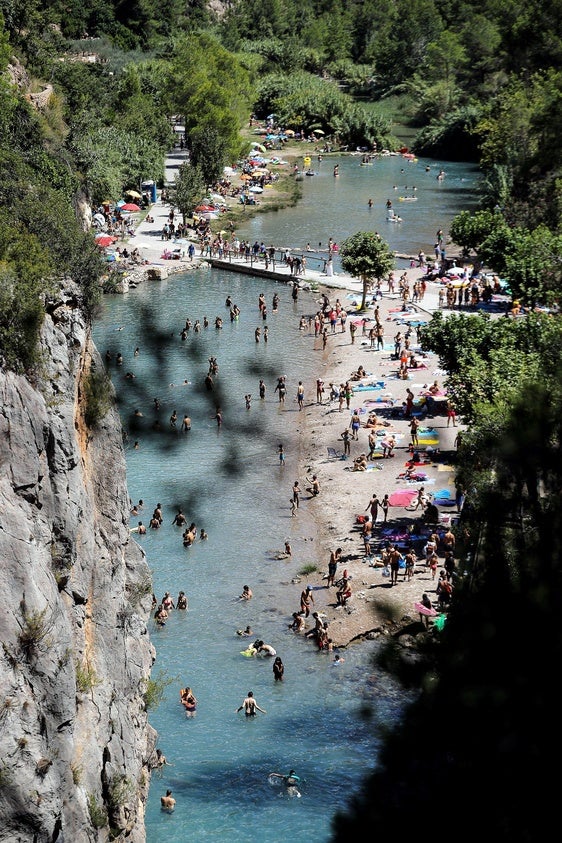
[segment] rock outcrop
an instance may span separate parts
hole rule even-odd
[[[2,579],[0,625],[0,841],[76,843],[111,840],[144,841],[144,803],[148,788],[155,735],[148,723],[144,698],[154,657],[145,622],[151,605],[152,579],[141,548],[129,537],[128,498],[121,430],[117,412],[111,408],[92,431],[83,420],[88,405],[85,387],[92,372],[104,370],[83,318],[70,293],[50,309],[41,332],[42,361],[36,382],[0,370],[0,568]]]

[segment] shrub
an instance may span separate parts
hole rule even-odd
[[[76,688],[83,693],[87,693],[100,684],[101,680],[97,676],[93,668],[87,664],[83,665],[76,664]]]
[[[84,418],[86,425],[90,428],[95,428],[107,413],[112,405],[113,401],[113,390],[110,378],[106,371],[97,371],[93,365],[91,370],[85,378],[83,382],[84,406]]]
[[[155,678],[150,677],[147,681],[145,690],[143,694],[143,698],[146,710],[155,710],[162,701],[164,694],[166,688],[174,681],[173,678],[168,677],[161,670]]]
[[[94,828],[99,829],[104,828],[108,823],[108,817],[107,812],[103,806],[98,804],[97,797],[93,794],[88,794],[87,799],[88,809],[91,822]]]
[[[41,611],[37,611],[28,613],[24,612],[22,629],[19,635],[19,643],[26,654],[30,655],[47,636],[50,626],[46,619],[47,607]]]

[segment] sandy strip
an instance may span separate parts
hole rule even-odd
[[[321,340],[310,336],[310,348],[318,355],[319,375],[325,382],[324,404],[309,401],[298,423],[303,432],[300,483],[303,488],[305,477],[317,474],[321,488],[319,496],[304,502],[308,512],[313,515],[317,528],[315,545],[319,572],[305,578],[314,588],[315,609],[324,612],[329,623],[329,633],[335,644],[342,645],[379,627],[390,611],[392,618],[398,621],[406,614],[418,621],[419,615],[413,607],[426,590],[434,600],[437,581],[423,565],[418,565],[412,581],[404,581],[401,572],[398,585],[391,587],[379,568],[371,566],[364,554],[363,541],[355,521],[356,514],[367,514],[366,508],[374,492],[380,499],[398,489],[410,488],[417,490],[423,483],[410,484],[397,477],[405,468],[410,440],[409,422],[403,418],[393,419],[391,429],[400,435],[393,458],[375,460],[373,470],[365,472],[352,471],[353,458],[368,451],[368,430],[361,426],[358,441],[351,440],[351,455],[346,461],[329,456],[329,447],[343,453],[342,431],[349,427],[351,414],[377,392],[355,392],[351,399],[350,409],[338,410],[338,400],[328,401],[329,383],[343,384],[361,363],[369,374],[368,381],[385,381],[385,391],[391,392],[399,408],[405,398],[408,385],[416,396],[435,380],[433,373],[439,361],[432,355],[427,358],[428,369],[414,370],[408,382],[394,377],[399,364],[392,360],[390,351],[373,351],[359,328],[353,345],[348,328],[344,333],[329,335],[326,349],[322,351]],[[335,589],[324,586],[330,552],[341,546],[343,554],[336,579],[347,569],[352,578],[353,595],[347,608],[337,607]],[[387,296],[379,303],[387,341],[405,327],[397,322],[401,315],[396,309],[396,299]],[[443,465],[434,464],[420,467],[427,476],[427,492],[448,487],[454,492],[454,471],[442,472]],[[441,450],[454,450],[455,427],[448,428],[445,416],[436,416],[425,423],[439,432]],[[412,513],[401,507],[390,507],[387,526],[397,529],[418,523],[421,510]],[[305,395],[316,396],[316,384],[305,384]],[[341,291],[325,288],[332,304]],[[301,586],[295,583],[295,610],[297,610]],[[456,513],[454,508],[441,510],[448,515]],[[379,526],[384,515],[379,509]],[[364,405],[376,410],[378,404]],[[361,417],[363,423],[367,417],[364,413]]]

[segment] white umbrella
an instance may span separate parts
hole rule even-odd
[[[249,192],[256,193],[263,193],[263,188],[259,186],[253,186],[253,187],[248,188]]]
[[[219,218],[219,214],[212,212],[207,212],[202,214],[203,218],[207,220],[215,220]]]

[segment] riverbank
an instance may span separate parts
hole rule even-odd
[[[322,338],[312,339],[313,351],[319,355],[319,376],[324,382],[325,392],[322,404],[315,400],[315,384],[305,384],[307,399],[300,419],[301,441],[301,478],[317,475],[321,494],[306,503],[319,530],[315,541],[317,572],[305,578],[314,587],[315,609],[325,613],[332,641],[339,646],[345,646],[358,639],[397,632],[401,628],[424,631],[415,605],[426,591],[436,607],[438,574],[434,578],[421,557],[410,580],[405,578],[405,570],[401,570],[397,585],[392,586],[380,563],[380,550],[384,542],[395,539],[404,553],[404,536],[411,530],[418,553],[422,557],[421,510],[413,512],[407,506],[390,506],[386,525],[380,508],[373,536],[374,552],[370,559],[366,554],[357,516],[369,516],[368,505],[374,493],[382,501],[384,495],[407,489],[414,493],[422,486],[430,493],[444,489],[454,498],[454,463],[456,427],[448,426],[445,415],[428,416],[422,420],[422,427],[432,427],[430,454],[439,449],[436,458],[416,470],[427,479],[409,483],[403,478],[410,456],[410,421],[400,413],[409,387],[418,401],[436,379],[442,388],[443,380],[435,354],[422,357],[424,368],[411,370],[408,380],[397,379],[398,362],[393,359],[393,337],[400,330],[407,330],[398,296],[386,293],[378,304],[385,334],[384,349],[376,352],[359,327],[353,344],[348,327],[329,334],[326,348],[322,351]],[[367,419],[372,408],[381,422],[379,441],[393,432],[397,440],[393,457],[372,459],[368,471],[353,471],[354,458],[369,453]],[[347,569],[353,594],[345,608],[337,605],[335,588],[328,588],[326,582],[330,552],[343,549],[335,580]],[[355,382],[349,408],[339,409],[339,399],[328,400],[331,382],[338,387],[346,382],[361,364],[369,376]],[[342,459],[344,448],[341,436],[344,430],[350,431],[350,419],[355,409],[359,409],[362,422],[357,440],[351,440],[349,457]],[[457,507],[442,508],[442,519],[437,531],[444,533],[457,514]],[[429,320],[431,303],[423,301],[427,309],[411,309],[407,317],[416,314],[419,321]],[[341,291],[326,287],[322,290],[334,305]],[[441,568],[445,553],[441,546],[438,552]],[[365,388],[368,383],[378,384],[372,391]],[[420,452],[427,454],[425,445],[420,445]]]

